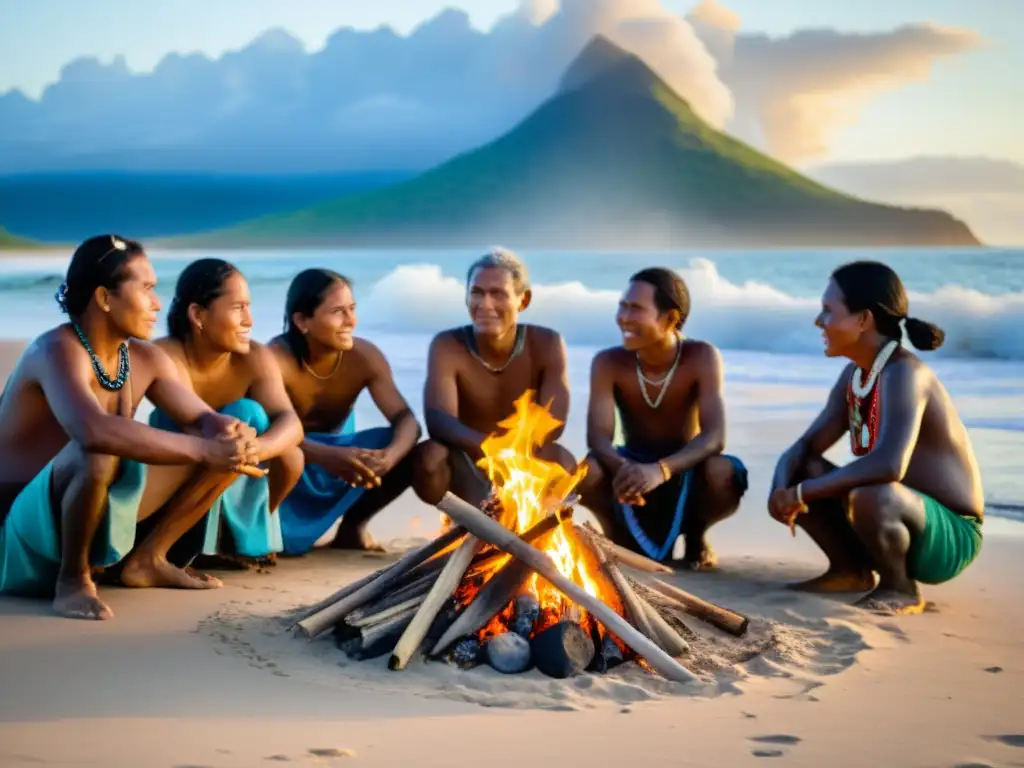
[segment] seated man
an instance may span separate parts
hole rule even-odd
[[[251,340],[250,294],[247,282],[237,268],[224,260],[207,258],[190,263],[180,274],[168,315],[168,336],[155,342],[175,363],[182,381],[212,409],[250,425],[258,434],[254,446],[257,462],[269,464],[269,477],[240,477],[219,495],[206,499],[210,512],[192,534],[205,560],[211,564],[269,562],[282,550],[281,522],[275,511],[302,474],[302,426],[289,401],[275,357],[267,348]],[[195,480],[189,467],[170,467],[151,471],[144,500],[157,506]],[[177,423],[172,414],[157,409],[150,418],[152,425],[171,430],[188,425]]]
[[[341,518],[332,547],[380,550],[365,530],[370,519],[409,487],[412,477],[411,453],[420,435],[419,425],[395,384],[387,360],[373,343],[353,336],[357,321],[351,287],[346,277],[325,269],[307,269],[295,277],[286,296],[286,331],[269,344],[280,365],[288,395],[307,432],[302,446],[306,468],[297,486],[285,499],[280,511],[285,555],[305,554]],[[366,389],[390,425],[355,433],[346,430],[355,402]]]
[[[53,609],[64,618],[109,619],[114,614],[98,596],[92,570],[120,564],[120,581],[127,586],[201,589],[219,586],[219,582],[185,569],[191,557],[177,557],[173,546],[207,511],[198,501],[235,479],[237,471],[256,463],[252,430],[216,413],[179,382],[173,363],[160,348],[141,340],[150,337],[160,306],[155,293],[156,275],[140,243],[105,234],[85,241],[74,254],[57,300],[71,321],[41,335],[25,350],[0,399],[0,594],[54,596]],[[196,474],[191,492],[173,497],[157,508],[141,504],[148,465],[186,465]],[[189,435],[152,428],[132,418],[143,396],[190,428]]]
[[[975,559],[981,549],[984,498],[978,466],[966,430],[940,381],[920,359],[900,346],[904,327],[913,346],[928,351],[940,347],[945,335],[937,327],[908,316],[908,298],[899,277],[887,266],[874,262],[854,262],[835,270],[825,292],[816,325],[822,329],[826,356],[851,359],[836,383],[824,409],[801,438],[781,456],[775,472],[768,510],[777,521],[800,525],[830,559],[824,575],[794,587],[813,592],[874,590],[859,601],[863,607],[893,613],[918,613],[925,607],[916,582],[939,584],[954,578]],[[822,455],[848,431],[855,460],[838,469]],[[873,570],[880,575],[876,588]]]
[[[687,286],[675,272],[655,267],[635,273],[621,299],[617,316],[623,345],[599,352],[592,365],[587,435],[589,449],[588,473],[581,486],[582,503],[594,512],[607,533],[617,542],[660,562],[669,558],[680,532],[685,540],[684,565],[695,570],[712,568],[717,561],[704,536],[709,527],[735,513],[747,485],[746,470],[738,458],[722,455],[726,435],[722,365],[719,353],[710,343],[684,339],[681,331],[691,308]],[[620,417],[625,445],[615,446],[616,411]]]
[[[479,505],[490,495],[490,483],[475,463],[483,457],[480,445],[489,434],[496,431],[498,423],[513,413],[515,401],[528,390],[536,392],[536,402],[550,406],[550,413],[564,424],[569,408],[565,345],[559,333],[539,326],[519,324],[519,314],[529,306],[531,296],[526,267],[514,253],[499,249],[476,260],[467,272],[467,300],[471,325],[442,332],[431,341],[425,390],[425,418],[431,439],[420,444],[415,451],[414,490],[423,501],[436,505],[448,490],[470,503]],[[551,433],[546,443],[537,450],[537,457],[561,464],[567,471],[574,472],[576,465],[571,453],[555,442],[563,429],[559,428]]]

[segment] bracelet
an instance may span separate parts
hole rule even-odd
[[[797,502],[802,506],[806,506],[803,499],[802,488],[802,482],[798,483],[795,489]]]
[[[672,477],[672,473],[667,465],[663,460],[659,460],[657,463],[663,474],[664,481],[668,481]]]

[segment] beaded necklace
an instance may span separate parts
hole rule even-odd
[[[122,388],[130,376],[130,360],[127,342],[122,342],[119,348],[119,358],[118,371],[115,378],[111,378],[103,366],[98,356],[92,348],[85,335],[77,323],[72,320],[71,324],[77,335],[90,357],[94,372],[101,386],[110,391],[118,391]]]
[[[881,371],[899,346],[899,342],[891,341],[882,348],[876,357],[866,380],[859,368],[852,372],[847,390],[847,397],[851,450],[855,456],[865,455],[873,448],[877,435],[880,407],[880,387],[879,383]],[[867,414],[864,413],[864,403],[867,399]]]

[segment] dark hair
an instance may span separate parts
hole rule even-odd
[[[901,323],[905,323],[908,338],[915,348],[922,350],[935,350],[941,346],[945,338],[944,331],[930,323],[908,316],[909,303],[905,289],[898,275],[888,265],[872,261],[857,261],[841,266],[833,272],[832,278],[842,293],[846,307],[852,313],[868,310],[872,314],[878,332],[886,337],[902,341]]]
[[[690,296],[685,281],[675,272],[666,268],[657,267],[644,269],[636,273],[630,278],[630,282],[644,282],[652,286],[654,290],[654,300],[660,314],[674,309],[679,312],[680,318],[676,327],[677,331],[682,328],[690,313]]]
[[[125,266],[134,258],[145,253],[143,247],[139,242],[120,237],[114,233],[89,238],[79,245],[72,256],[65,279],[55,295],[56,300],[62,311],[72,318],[77,318],[84,314],[98,287],[115,290],[125,278]]]
[[[312,316],[322,303],[331,289],[339,282],[351,288],[351,281],[343,275],[325,268],[311,268],[298,273],[291,283],[287,292],[284,322],[285,336],[289,346],[293,353],[300,362],[308,359],[309,351],[308,343],[304,335],[294,322],[293,315],[299,313],[306,317]]]
[[[205,309],[222,294],[225,281],[239,271],[234,265],[224,260],[213,258],[204,258],[191,263],[179,275],[175,289],[175,294],[169,307],[167,320],[169,336],[183,342],[191,333],[191,325],[188,313],[190,306],[195,304]]]

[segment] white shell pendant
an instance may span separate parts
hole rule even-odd
[[[861,431],[861,445],[865,448],[869,447],[870,432],[869,434],[868,424],[863,424]]]

